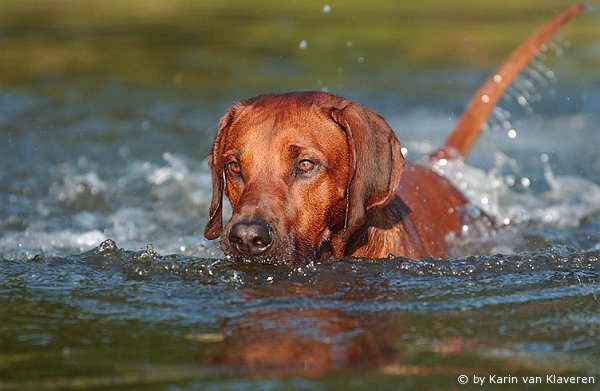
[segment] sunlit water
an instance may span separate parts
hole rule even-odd
[[[212,192],[206,159],[218,120],[234,100],[248,97],[234,88],[219,95],[198,92],[180,80],[166,88],[111,80],[42,74],[33,86],[0,86],[0,389],[218,389],[456,389],[459,375],[593,376],[600,385],[600,150],[600,95],[597,80],[550,76],[543,63],[534,63],[500,103],[467,163],[441,162],[433,168],[451,179],[472,200],[474,221],[453,238],[451,259],[326,259],[298,268],[235,264],[224,258],[217,242],[208,242],[201,237]],[[484,72],[450,69],[405,69],[373,73],[373,77],[399,79],[400,88],[346,88],[318,80],[310,88],[326,87],[360,102],[383,114],[397,133],[409,159],[418,161],[441,144]],[[451,87],[459,81],[470,87],[468,92],[454,92]],[[319,13],[335,15],[336,6],[319,6]],[[373,79],[364,75],[352,85],[369,86]],[[309,40],[303,50],[308,51],[315,45]]]

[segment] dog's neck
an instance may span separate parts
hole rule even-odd
[[[324,253],[324,256],[331,255],[337,258],[347,257],[348,256],[362,258],[385,258],[389,256],[401,256],[416,258],[427,256],[428,252],[425,244],[422,243],[409,207],[396,195],[385,207],[368,212],[366,223],[353,234],[347,241],[343,241],[343,232],[339,232],[333,235],[330,244],[330,254]]]

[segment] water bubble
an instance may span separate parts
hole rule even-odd
[[[548,41],[548,43],[551,49],[554,51],[555,55],[560,57],[561,56],[565,53],[564,52],[562,45],[560,43],[553,39],[553,40]]]
[[[548,88],[550,84],[548,79],[537,69],[535,67],[529,66],[524,69],[524,73],[525,73],[535,81],[539,83],[542,87],[543,88]]]

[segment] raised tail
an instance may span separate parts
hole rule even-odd
[[[542,45],[573,17],[580,13],[585,8],[585,4],[574,4],[553,18],[535,32],[525,41],[512,52],[505,62],[500,65],[497,69],[480,87],[473,96],[457,123],[455,127],[441,148],[431,154],[431,159],[445,159],[465,157],[481,130],[483,125],[506,89],[521,72],[530,61],[539,51]]]

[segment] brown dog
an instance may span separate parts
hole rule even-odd
[[[235,104],[220,122],[209,161],[213,186],[213,197],[204,237],[211,240],[223,235],[222,248],[233,259],[280,264],[301,264],[324,256],[381,258],[391,255],[413,257],[447,257],[446,237],[464,224],[466,199],[450,182],[426,166],[405,162],[396,135],[381,116],[358,104],[335,95],[319,92],[296,92],[258,96]],[[432,159],[457,159],[465,156],[495,104],[505,90],[544,43],[565,23],[583,9],[583,5],[574,5],[550,21],[519,46],[476,93],[443,147],[432,155]],[[233,214],[224,231],[222,227],[222,206],[223,190],[231,203]]]

